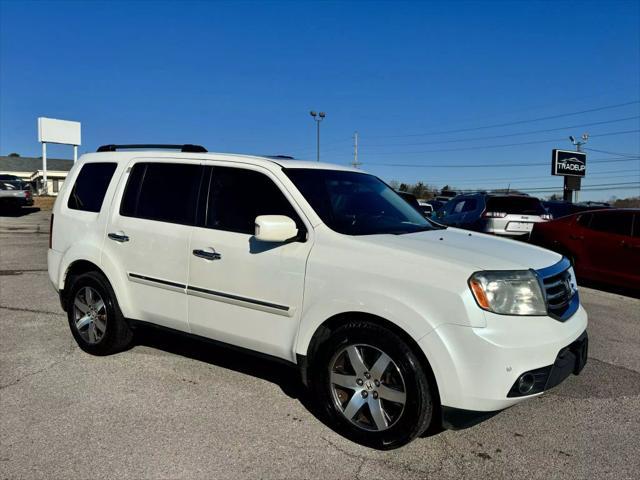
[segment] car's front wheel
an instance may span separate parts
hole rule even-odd
[[[375,323],[366,321],[351,321],[337,328],[327,341],[322,344],[312,361],[312,388],[331,424],[343,435],[361,444],[380,449],[393,449],[406,444],[425,431],[431,423],[433,412],[433,396],[427,375],[418,357],[402,338],[394,332]]]

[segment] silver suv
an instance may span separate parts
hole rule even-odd
[[[515,238],[527,239],[530,235],[534,224],[550,220],[552,216],[547,212],[538,198],[520,194],[493,194],[480,193],[476,194],[460,195],[449,201],[443,209],[438,212],[438,221],[443,224],[476,231]]]

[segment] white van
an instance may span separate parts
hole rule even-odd
[[[52,214],[48,267],[50,279],[68,315],[71,332],[84,352],[104,356],[130,347],[137,324],[153,324],[294,363],[332,426],[350,439],[372,447],[391,449],[409,442],[430,427],[464,428],[552,387],[583,368],[587,355],[587,316],[580,304],[573,269],[566,259],[553,252],[514,241],[438,225],[427,220],[380,179],[362,171],[336,165],[256,156],[208,153],[201,146],[189,145],[135,151],[129,146],[108,145],[82,157],[72,169],[56,201]]]

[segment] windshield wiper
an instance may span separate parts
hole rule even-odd
[[[396,235],[398,235],[416,233],[427,231],[437,230],[442,229],[447,227],[445,226],[441,227],[437,226],[433,225],[435,226],[423,226],[415,229],[409,230],[400,230],[387,232]]]

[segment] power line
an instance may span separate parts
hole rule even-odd
[[[514,182],[513,177],[494,179],[484,179],[470,180],[456,181],[454,185],[481,185],[485,182],[491,183],[502,182],[511,184],[513,188]],[[524,183],[539,182],[549,180],[549,176],[537,176],[517,181],[514,185],[520,185]],[[607,180],[624,178],[628,179],[630,175],[609,175],[598,177],[597,180]],[[437,180],[430,180],[429,183],[449,182],[451,179],[439,179]],[[592,177],[596,174],[589,174],[588,177]]]
[[[454,139],[438,141],[425,142],[407,143],[385,144],[365,144],[365,147],[396,146],[404,146],[425,145],[449,143],[457,143],[462,142],[482,140],[502,138],[550,132],[554,131],[593,126],[614,123],[636,119],[640,119],[640,116],[633,116],[617,119],[569,126],[535,130],[524,132],[505,134],[481,137],[473,137],[461,139]]]
[[[379,136],[378,138],[399,138],[434,135],[452,133],[458,133],[465,132],[516,125],[527,123],[531,123],[539,121],[548,120],[570,116],[617,108],[640,103],[640,99],[632,101],[578,111],[536,118],[496,124],[481,126],[466,128],[439,131],[413,134]]]
[[[563,192],[563,188],[561,187],[555,188],[551,187],[543,189],[538,190],[534,190],[527,188],[519,188],[511,187],[511,190],[516,190],[522,192],[528,192],[536,194]],[[580,190],[581,192],[588,191],[606,191],[627,190],[635,188],[635,186],[619,186],[615,187],[605,187],[583,188]],[[487,188],[485,189],[472,189],[474,190],[459,189],[466,194],[473,193],[480,193],[489,191],[494,190],[503,190],[505,187],[499,187],[496,189]],[[640,188],[640,182],[636,185]]]
[[[640,155],[640,153],[629,153],[615,152],[590,148],[585,148],[585,150],[599,153],[603,153],[607,154],[614,155],[629,157],[634,157]]]
[[[367,155],[404,155],[413,154],[436,153],[446,152],[465,151],[498,148],[527,145],[535,144],[554,143],[560,142],[566,140],[565,138],[556,138],[554,139],[538,140],[506,144],[500,144],[480,146],[463,147],[457,148],[416,151],[404,152],[384,152],[370,153]],[[640,132],[640,129],[610,132],[589,136],[592,138],[608,136],[621,135]]]
[[[633,188],[633,186],[640,186],[640,182],[636,181],[637,182],[622,182],[608,183],[598,184],[584,185],[583,188],[598,187],[612,187],[629,186],[626,188]],[[533,191],[550,189],[551,188],[556,188],[552,186],[524,187],[520,187],[512,185],[511,184],[510,188],[516,190],[520,190]],[[500,186],[498,187],[489,187],[485,190],[490,190],[501,189],[505,187]],[[563,188],[559,187],[561,189]]]
[[[428,168],[456,168],[501,167],[541,166],[539,165],[549,166],[549,162],[514,163],[508,164],[509,163],[497,164],[409,164],[387,163],[371,163],[367,162],[366,165],[379,166],[404,167],[419,168],[425,167]],[[590,163],[614,163],[634,161],[640,161],[640,157],[636,158],[610,159],[598,159],[590,160]]]
[[[625,186],[619,187],[603,187],[587,188],[583,188],[580,190],[581,192],[588,191],[603,191],[628,190],[634,188],[633,186],[629,187]],[[536,193],[540,194],[541,193],[562,192],[564,188],[560,187],[561,188],[551,188],[544,190],[539,190],[531,193]],[[526,192],[531,190],[525,189],[517,189]],[[636,185],[640,188],[640,183]]]

